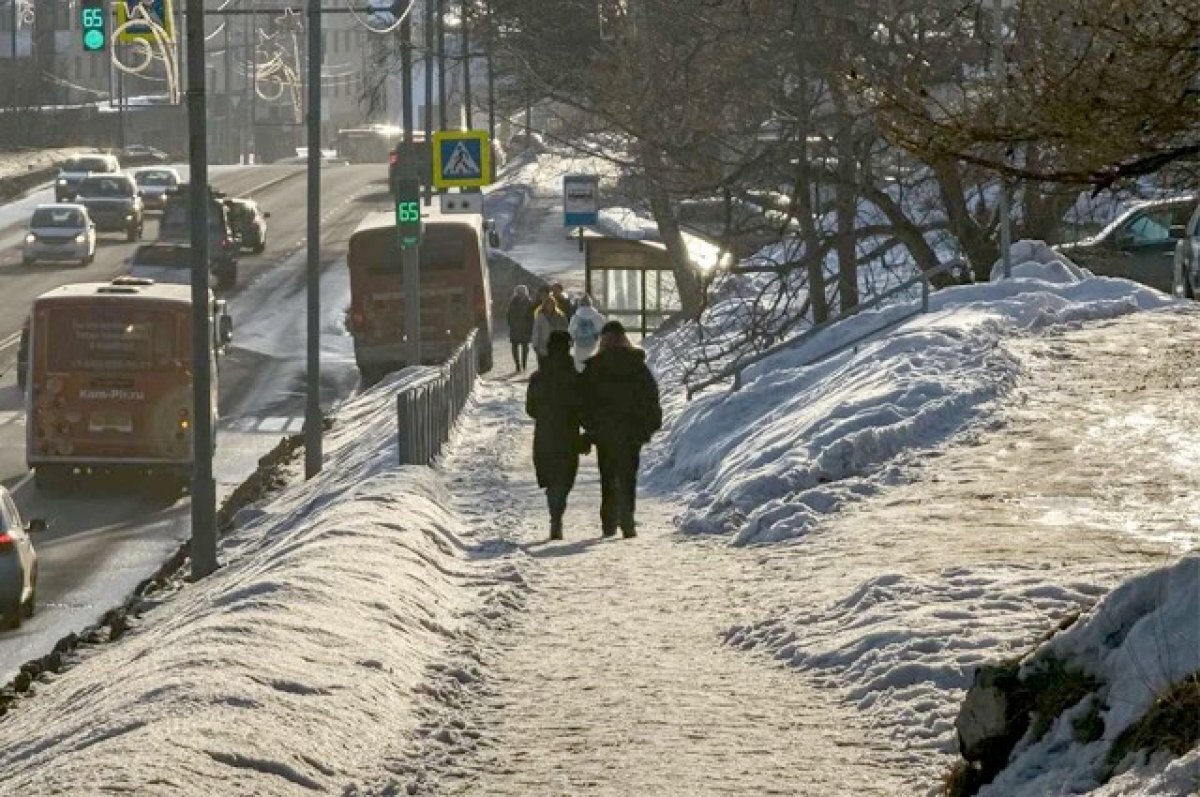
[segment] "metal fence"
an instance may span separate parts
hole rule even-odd
[[[466,340],[437,372],[426,379],[402,389],[397,396],[398,446],[400,464],[429,465],[440,452],[469,397],[476,379],[478,358],[477,331],[472,331]]]
[[[955,263],[947,261],[932,269],[921,272],[868,302],[856,306],[841,314],[822,323],[813,325],[801,334],[783,341],[731,365],[709,378],[686,385],[686,396],[689,401],[700,391],[732,379],[732,389],[736,391],[741,387],[743,370],[781,351],[795,347],[807,342],[824,330],[835,324],[861,312],[879,307],[890,300],[903,297],[915,286],[920,285],[921,297],[919,304],[914,302],[907,314],[890,320],[884,327],[893,326],[918,314],[928,311],[930,293],[932,289],[932,279],[951,270]],[[879,333],[882,329],[872,329],[851,340],[842,342],[832,349],[813,356],[808,362],[819,360],[858,343],[864,339]]]

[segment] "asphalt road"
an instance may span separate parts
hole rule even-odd
[[[0,210],[0,294],[5,312],[0,314],[0,480],[11,488],[25,517],[46,517],[52,527],[34,540],[40,559],[36,616],[16,631],[0,632],[0,681],[7,680],[21,663],[46,652],[60,636],[90,623],[121,600],[191,533],[188,500],[167,498],[153,486],[100,478],[60,496],[39,495],[24,464],[24,412],[14,373],[16,338],[34,297],[63,283],[105,280],[122,273],[135,246],[114,235],[102,237],[95,262],[86,268],[54,265],[22,266],[19,246],[28,217],[25,208],[50,199],[45,188]],[[219,499],[242,481],[283,434],[300,431],[304,407],[306,206],[303,167],[259,166],[216,170],[212,184],[232,195],[251,194],[270,214],[267,251],[261,256],[242,255],[238,286],[227,294],[235,325],[235,344],[219,366],[221,419],[215,468]],[[322,170],[322,402],[327,408],[351,393],[358,384],[351,343],[342,322],[349,292],[343,262],[349,235],[365,213],[388,207],[384,169],[376,166],[332,166]],[[148,215],[145,238],[157,236],[157,219]]]

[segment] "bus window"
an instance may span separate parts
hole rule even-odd
[[[133,313],[127,311],[117,315],[107,313],[101,308],[81,308],[55,308],[49,312],[47,320],[46,366],[48,371],[76,373],[148,371],[181,367],[182,363],[176,319],[172,314],[143,310]]]

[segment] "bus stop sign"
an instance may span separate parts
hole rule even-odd
[[[599,192],[598,176],[593,175],[566,175],[563,179],[563,191],[564,225],[568,227],[597,225],[598,220]]]

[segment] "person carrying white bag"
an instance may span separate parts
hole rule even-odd
[[[605,316],[596,310],[590,297],[586,293],[579,299],[577,308],[569,323],[567,332],[571,335],[574,348],[573,352],[576,370],[582,373],[587,359],[596,353],[601,331],[606,322]]]

